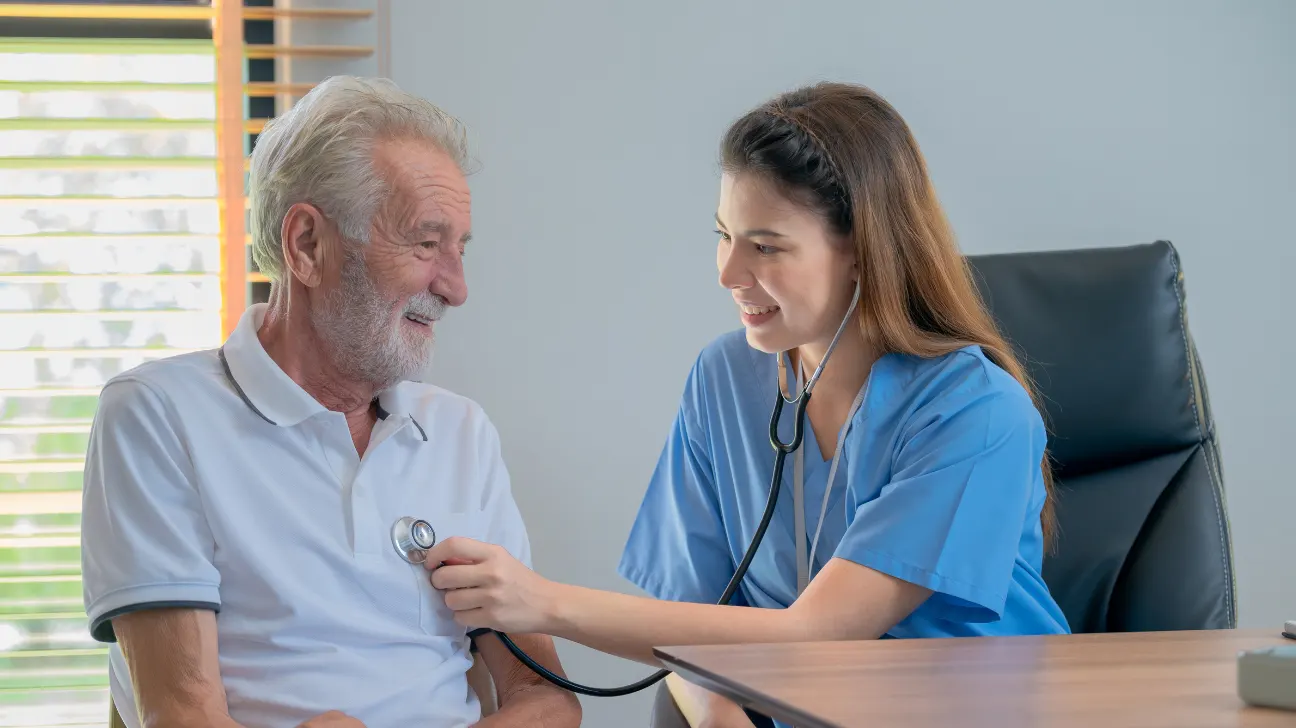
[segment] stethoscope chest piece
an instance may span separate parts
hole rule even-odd
[[[406,516],[401,518],[394,523],[391,529],[391,538],[393,546],[402,559],[412,564],[422,564],[426,558],[426,552],[436,544],[436,535],[434,529],[427,521]]]

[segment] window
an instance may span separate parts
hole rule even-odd
[[[80,492],[85,450],[99,391],[108,378],[150,359],[219,346],[249,301],[265,300],[269,284],[250,266],[245,230],[244,163],[262,123],[312,86],[292,78],[289,57],[308,56],[316,72],[356,72],[355,68],[330,68],[327,58],[366,59],[374,48],[300,44],[341,21],[363,21],[375,14],[367,9],[277,9],[271,0],[147,0],[89,3],[0,3],[0,726],[102,727],[109,723],[107,649],[90,638],[83,606],[80,571]],[[295,45],[288,25],[300,22]]]
[[[150,359],[218,345],[222,338],[221,250],[215,126],[215,58],[211,39],[6,38],[0,42],[0,656],[0,723],[7,725],[102,725],[107,717],[106,651],[89,638],[82,602],[79,553],[80,490],[84,455],[99,388],[109,377]]]

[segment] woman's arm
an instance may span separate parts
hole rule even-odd
[[[833,558],[792,606],[785,610],[670,602],[549,582],[514,559],[502,548],[463,538],[450,538],[430,550],[427,563],[461,562],[434,569],[431,578],[435,588],[446,590],[445,599],[461,624],[509,631],[546,633],[574,641],[596,649],[652,665],[659,664],[652,653],[653,647],[669,645],[876,639],[918,607],[930,594],[929,590],[845,560]]]

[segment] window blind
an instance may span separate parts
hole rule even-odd
[[[106,650],[90,638],[82,601],[79,542],[81,484],[87,440],[100,389],[110,377],[148,360],[220,345],[222,300],[216,130],[216,62],[212,40],[0,38],[0,726],[101,727],[108,718]]]

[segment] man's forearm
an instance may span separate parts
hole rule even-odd
[[[522,728],[528,726],[543,728],[569,728],[580,724],[580,711],[574,696],[559,688],[547,685],[537,685],[518,690],[509,695],[496,712],[490,715],[477,724],[481,728]]]
[[[133,682],[138,710],[138,721],[146,728],[169,728],[173,726],[193,726],[197,728],[243,728],[229,716],[226,698],[219,670],[215,616],[212,611],[173,608],[144,610],[125,614],[113,620],[114,631]]]
[[[219,714],[203,712],[194,713],[175,712],[163,715],[155,715],[152,720],[145,721],[144,725],[148,728],[155,726],[181,726],[197,728],[245,728],[242,724],[238,723],[224,713]]]
[[[520,728],[524,726],[540,726],[544,728],[575,728],[580,725],[582,716],[581,705],[575,695],[544,680],[520,662],[516,660],[494,634],[487,634],[477,639],[479,651],[487,666],[498,697],[498,711],[482,720],[478,725],[484,728]],[[540,664],[565,678],[551,639],[544,635],[512,634],[514,642]]]

